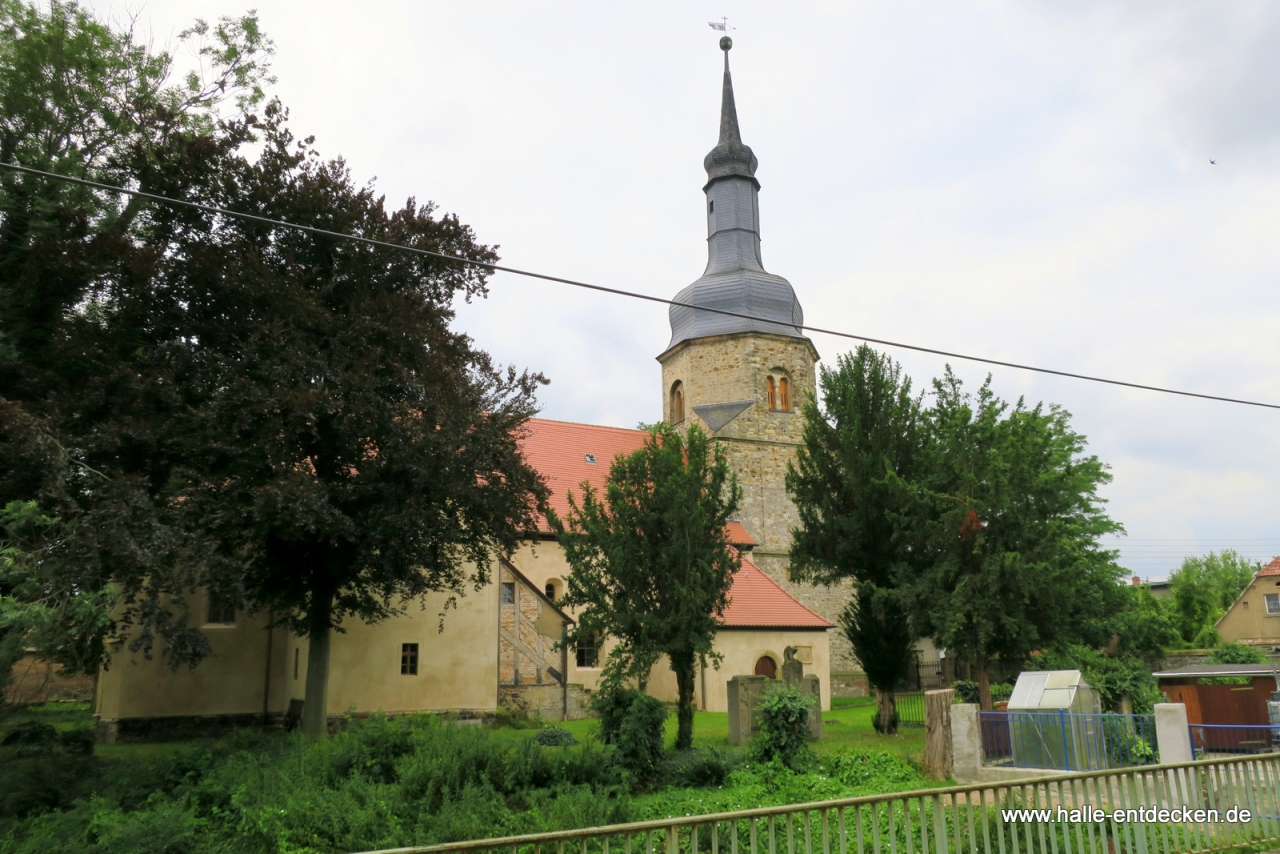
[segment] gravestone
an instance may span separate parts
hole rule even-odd
[[[784,662],[782,666],[782,681],[787,686],[800,688],[804,677],[803,664],[796,658],[796,647],[789,646],[784,649]]]
[[[774,681],[766,676],[736,676],[727,681],[729,725],[729,743],[736,745],[745,745],[759,729],[758,710],[759,704],[765,693]]]
[[[803,694],[810,698],[811,702],[809,718],[810,740],[818,740],[823,737],[822,704],[820,690],[820,680],[816,674],[808,674],[803,677],[801,690]]]

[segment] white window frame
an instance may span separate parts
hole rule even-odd
[[[1268,616],[1280,616],[1280,593],[1268,593],[1264,595],[1265,610]]]

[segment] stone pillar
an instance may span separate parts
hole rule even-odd
[[[1155,716],[1157,746],[1162,764],[1174,764],[1194,761],[1194,757],[1185,705],[1180,703],[1161,703],[1154,706]]]
[[[811,701],[809,713],[809,736],[811,740],[820,740],[824,735],[822,715],[822,704],[820,690],[820,678],[815,674],[806,674],[802,680],[801,690]]]
[[[954,689],[925,691],[925,711],[926,743],[923,767],[924,776],[937,780],[947,780],[952,776],[954,763],[953,759],[951,709],[955,694]]]
[[[982,762],[982,747],[977,704],[955,704],[950,707],[953,773],[957,782],[977,782]]]
[[[773,681],[767,676],[736,676],[727,681],[727,693],[729,721],[729,743],[736,745],[745,745],[759,729],[757,714],[759,702],[767,688]]]

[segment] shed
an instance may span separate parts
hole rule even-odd
[[[1023,672],[1018,678],[1008,705],[1011,750],[1015,766],[1072,770],[1089,770],[1107,768],[1107,758],[1098,693],[1086,682],[1078,670]]]
[[[1272,692],[1277,690],[1276,666],[1272,663],[1262,664],[1212,664],[1184,666],[1154,673],[1160,691],[1169,702],[1185,704],[1189,724],[1267,726],[1270,722],[1267,704]]]

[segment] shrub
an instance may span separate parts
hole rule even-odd
[[[719,787],[724,785],[733,771],[744,762],[745,756],[740,752],[721,751],[714,748],[707,748],[703,750],[691,750],[671,754],[664,760],[661,770],[661,778],[668,787],[705,788]]]
[[[969,680],[956,680],[952,686],[956,692],[956,698],[958,702],[978,704],[980,700],[979,683]],[[989,687],[993,703],[1007,700],[1011,697],[1013,690],[1013,685],[1009,683],[991,683]]]
[[[602,689],[592,700],[592,706],[599,716],[600,740],[605,744],[616,744],[623,721],[634,700],[644,694],[637,690],[614,686]]]
[[[794,687],[773,689],[762,698],[759,708],[760,731],[754,742],[755,752],[760,759],[767,762],[777,758],[793,769],[798,769],[803,759],[808,757],[809,722],[812,700]]]
[[[547,746],[571,746],[578,742],[571,732],[563,728],[557,727],[551,727],[540,731],[534,736],[533,740],[542,745]]]
[[[663,748],[663,726],[668,713],[664,704],[653,697],[634,691],[632,699],[622,718],[615,740],[617,761],[641,783],[646,784],[655,778],[662,758]]]

